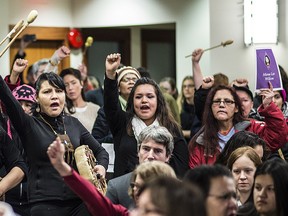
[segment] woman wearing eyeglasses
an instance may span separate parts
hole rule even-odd
[[[261,122],[244,118],[240,100],[233,88],[226,86],[219,85],[211,89],[207,97],[202,120],[203,126],[192,139],[189,144],[189,150],[190,154],[189,163],[190,168],[193,168],[198,165],[203,164],[213,164],[217,157],[233,134],[239,131],[246,130],[258,134],[260,138],[264,139],[271,151],[277,151],[286,141],[286,123],[280,109],[272,102],[274,94],[272,85],[270,83],[270,89],[263,89],[260,94],[263,98],[262,103],[258,110],[261,116],[265,117],[265,122]],[[203,79],[202,87],[206,88],[213,85],[213,78],[209,77]]]

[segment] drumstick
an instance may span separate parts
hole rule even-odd
[[[84,56],[85,56],[89,46],[90,47],[91,47],[93,43],[93,37],[89,36],[90,37],[87,37],[85,44],[84,51],[83,49],[82,56],[82,61],[84,64]]]
[[[27,18],[26,22],[22,26],[20,30],[19,30],[8,44],[0,54],[0,57],[2,57],[2,56],[11,45],[16,39],[24,30],[25,28],[37,18],[38,14],[39,13],[35,10],[32,10],[27,17]]]
[[[217,48],[223,46],[224,47],[233,43],[233,40],[228,40],[224,42],[221,42],[221,44],[208,48],[203,50],[203,52]],[[192,54],[185,56],[185,58],[192,56]]]
[[[24,20],[20,20],[13,28],[8,34],[0,43],[1,46],[5,40],[6,42],[6,39],[11,38],[11,35],[18,31],[20,28],[21,27],[23,26]]]

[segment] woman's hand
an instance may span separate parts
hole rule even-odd
[[[121,55],[118,53],[113,53],[115,54],[111,54],[106,57],[105,68],[106,66],[106,76],[110,79],[115,79],[116,75],[116,71],[120,64],[121,60]]]
[[[70,50],[68,47],[64,46],[60,47],[60,48],[56,50],[58,57],[58,61],[61,61],[65,58],[69,56],[71,51]]]
[[[208,76],[203,78],[202,87],[204,89],[210,89],[214,84],[214,77],[212,76]]]
[[[203,53],[204,53],[203,49],[197,49],[193,51],[192,56],[192,62],[195,63],[199,63],[199,62],[201,59]]]
[[[87,67],[83,62],[82,65],[81,63],[78,67],[79,72],[80,70],[81,75],[81,79],[82,81],[86,81],[87,79],[88,74]]]
[[[97,165],[94,167],[94,171],[99,174],[103,177],[107,176],[106,175],[106,169],[101,165]]]
[[[64,144],[61,143],[61,140],[58,136],[55,141],[53,141],[48,148],[47,153],[51,163],[53,166],[59,173],[62,177],[72,175],[72,169],[64,160],[65,147]]]
[[[14,73],[18,75],[23,72],[26,68],[28,64],[28,60],[23,59],[19,58],[15,60],[12,70],[12,73]]]
[[[270,104],[273,100],[274,94],[273,90],[273,86],[272,86],[271,82],[267,83],[269,84],[269,88],[265,89],[260,89],[260,93],[259,94],[262,98],[262,103],[264,107],[265,108],[270,105]]]
[[[13,65],[12,71],[10,77],[10,83],[12,84],[16,84],[18,80],[19,76],[26,68],[28,64],[28,60],[23,59],[19,58],[17,59],[16,59]]]

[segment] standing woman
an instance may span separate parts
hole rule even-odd
[[[72,101],[73,105],[72,107],[67,107],[69,112],[83,124],[87,130],[91,133],[93,128],[94,123],[97,117],[98,109],[99,111],[100,106],[95,104],[91,102],[87,102],[85,99],[85,95],[83,86],[83,82],[81,79],[81,74],[79,70],[72,68],[68,68],[61,71],[60,74],[64,82],[66,88],[67,96],[71,101]]]
[[[1,92],[0,97],[3,103],[8,107],[7,112],[21,139],[24,150],[26,152],[29,169],[28,178],[28,195],[31,206],[31,215],[54,216],[77,215],[89,215],[88,211],[83,203],[65,184],[62,178],[52,166],[46,153],[48,146],[58,137],[60,137],[66,148],[65,160],[76,169],[76,167],[73,155],[75,149],[79,146],[84,144],[89,146],[92,150],[99,163],[94,168],[100,175],[105,175],[106,169],[108,165],[108,154],[80,122],[76,119],[64,113],[65,95],[65,86],[63,80],[56,74],[52,72],[41,74],[36,83],[36,94],[37,106],[33,110],[33,116],[26,114],[19,103],[13,96],[11,92],[0,75],[0,86]]]
[[[179,126],[171,116],[166,105],[164,98],[156,82],[148,78],[142,78],[137,81],[132,89],[128,99],[126,113],[121,108],[118,98],[118,91],[116,70],[120,64],[121,58],[120,54],[109,54],[106,59],[106,75],[104,83],[104,108],[106,115],[114,140],[115,159],[114,172],[114,177],[115,177],[125,174],[134,170],[139,161],[137,155],[137,150],[138,136],[143,129],[150,125],[158,125],[166,127],[173,136],[174,138],[174,149],[169,163],[173,168],[178,176],[183,176],[188,168],[188,152],[187,145],[183,137]]]
[[[189,142],[189,141],[191,137],[191,130],[192,124],[194,120],[195,115],[194,98],[195,87],[193,77],[191,76],[185,76],[182,82],[181,91],[180,97],[179,95],[178,100],[178,105],[180,113],[182,131],[187,142]]]
[[[257,211],[259,215],[264,216],[288,216],[288,207],[287,203],[288,197],[288,164],[279,158],[274,158],[276,159],[269,160],[265,162],[257,168],[255,175],[253,195],[254,199],[254,204]]]
[[[205,108],[203,118],[204,125],[196,135],[192,139],[189,144],[190,156],[189,164],[191,169],[198,165],[205,164],[213,164],[216,160],[216,158],[224,148],[227,142],[235,132],[246,130],[258,134],[260,138],[264,139],[267,143],[267,145],[272,152],[276,151],[286,143],[286,123],[282,113],[272,100],[274,95],[272,87],[271,85],[269,89],[263,89],[260,94],[263,98],[262,105],[258,108],[259,114],[265,117],[265,122],[260,122],[253,119],[244,119],[243,112],[240,100],[233,88],[226,86],[219,85],[211,89],[206,100]]]

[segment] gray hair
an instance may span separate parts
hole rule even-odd
[[[42,59],[38,61],[33,64],[30,72],[32,74],[38,75],[37,74],[40,66],[45,65],[47,65],[49,63],[49,59]]]
[[[150,140],[152,140],[156,142],[164,145],[166,149],[166,153],[168,157],[169,156],[172,154],[174,147],[174,141],[173,137],[166,127],[160,126],[156,126],[152,125],[154,126],[149,126],[144,129],[139,135],[139,141],[138,146],[140,149],[141,144]]]

